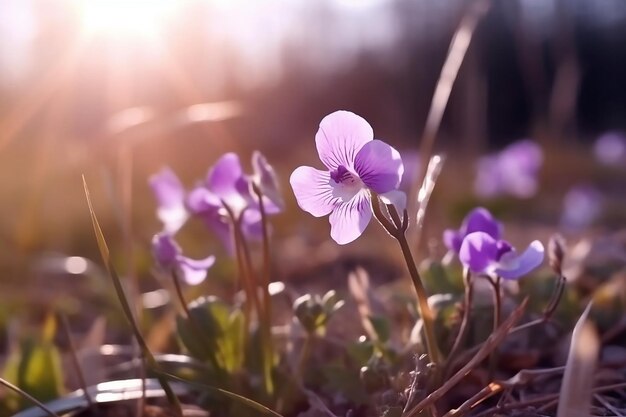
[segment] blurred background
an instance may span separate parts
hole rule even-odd
[[[85,174],[99,217],[121,272],[150,276],[149,241],[161,227],[155,216],[156,203],[147,184],[148,177],[166,165],[174,169],[188,188],[200,181],[217,158],[227,151],[237,151],[246,164],[253,149],[260,149],[277,168],[288,205],[287,212],[274,218],[277,278],[307,277],[297,269],[321,260],[331,262],[349,255],[348,266],[396,251],[391,240],[380,248],[381,229],[373,224],[363,238],[346,248],[329,242],[327,219],[315,219],[297,208],[287,180],[291,170],[302,164],[320,166],[312,140],[321,119],[338,108],[359,113],[372,124],[375,134],[416,160],[430,105],[453,36],[466,15],[480,11],[475,31],[458,34],[470,43],[459,70],[434,147],[448,157],[434,195],[425,233],[432,245],[421,245],[422,252],[435,251],[443,227],[456,227],[467,210],[477,204],[487,205],[512,223],[511,240],[523,242],[555,232],[587,233],[624,227],[626,147],[622,133],[626,128],[626,8],[624,0],[494,0],[490,1],[374,0],[81,0],[0,0],[0,303],[3,317],[25,301],[49,300],[78,284],[75,278],[100,261],[83,192],[81,174]],[[502,198],[488,199],[473,194],[477,158],[522,138],[533,138],[544,151],[538,192],[523,199]],[[190,223],[181,233],[180,240],[190,256],[205,256],[207,252],[222,254],[218,241],[199,223]],[[582,223],[563,223],[563,207],[589,207]],[[232,261],[219,261],[212,275],[232,273]],[[598,149],[598,138],[606,139]]]

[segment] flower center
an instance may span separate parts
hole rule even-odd
[[[501,260],[503,256],[504,255],[508,253],[513,251],[513,248],[508,242],[501,240],[497,242],[497,251],[496,260]]]
[[[341,198],[344,201],[348,201],[358,193],[363,187],[363,183],[358,176],[349,171],[345,166],[341,165],[335,170],[330,172],[331,181],[331,185],[333,189],[333,196]]]
[[[338,184],[349,184],[354,183],[357,179],[345,166],[341,165],[338,168],[330,173],[331,178]]]

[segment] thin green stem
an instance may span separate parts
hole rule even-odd
[[[441,355],[437,346],[434,328],[434,315],[428,304],[428,296],[424,287],[420,276],[416,266],[407,240],[403,233],[398,239],[405,260],[417,295],[419,312],[424,324],[424,329],[428,353],[431,361],[437,364],[441,364]]]
[[[431,361],[437,365],[441,363],[441,354],[437,346],[434,328],[434,315],[428,303],[428,295],[422,281],[406,238],[404,225],[407,221],[401,220],[396,208],[392,205],[386,206],[392,219],[391,221],[384,215],[381,209],[381,203],[380,198],[376,193],[372,192],[372,207],[374,215],[385,229],[390,234],[398,241],[417,295],[418,307],[419,313],[424,325],[424,330],[427,352]],[[393,225],[392,221],[397,225]],[[404,215],[406,218],[406,211]]]
[[[250,251],[249,247],[241,230],[241,214],[238,218],[230,207],[224,202],[222,202],[229,215],[233,226],[234,236],[239,266],[244,280],[244,284],[247,288],[247,298],[244,313],[247,311],[249,315],[251,304],[256,308],[261,335],[263,355],[263,368],[264,384],[266,391],[270,396],[274,390],[272,376],[272,366],[273,356],[271,344],[271,332],[270,321],[266,309],[261,303],[258,293],[258,281],[253,273],[253,269]],[[269,243],[264,243],[268,245],[267,254],[267,270],[269,270]],[[266,219],[263,223],[264,235],[267,235]],[[264,296],[267,291],[267,297],[269,300],[268,285],[262,285],[265,287]],[[265,280],[269,281],[269,271]],[[246,328],[249,326],[249,316],[247,321]],[[262,219],[265,213],[262,207]]]
[[[471,314],[471,308],[473,300],[473,286],[471,280],[471,271],[467,268],[466,268],[463,275],[464,285],[464,310],[463,315],[457,336],[448,356],[448,359],[445,367],[444,376],[448,374],[452,362],[459,351],[465,340],[468,328],[469,321]]]
[[[15,385],[7,381],[0,377],[0,385],[4,385],[4,386],[30,401],[45,412],[51,417],[60,417],[51,410],[45,405],[41,402],[26,392]]]
[[[261,328],[263,332],[264,344],[264,358],[263,365],[265,386],[267,393],[271,395],[274,391],[272,375],[273,359],[273,345],[271,329],[272,309],[272,303],[269,288],[271,280],[271,262],[268,221],[263,198],[263,194],[257,185],[253,183],[253,189],[259,200],[259,210],[261,215],[262,233],[263,269],[262,290],[263,288],[263,316],[261,320]]]
[[[497,276],[493,280],[490,276],[488,279],[492,285],[493,289],[493,300],[494,304],[493,317],[493,331],[495,332],[500,325],[501,321],[501,299],[500,288],[501,278]],[[489,379],[492,380],[496,369],[498,358],[497,349],[491,353],[489,360]]]
[[[311,351],[311,347],[314,336],[315,337],[313,333],[307,332],[303,344],[297,366],[295,375],[296,379],[300,379],[304,387],[304,376],[306,363],[307,363],[310,356]]]

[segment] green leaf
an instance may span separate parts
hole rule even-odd
[[[372,325],[380,343],[385,343],[389,340],[391,331],[389,322],[386,317],[382,316],[368,316],[368,319]]]
[[[191,303],[189,307],[190,319],[181,316],[177,317],[177,330],[181,341],[193,356],[199,359],[208,361],[229,372],[239,369],[243,363],[245,331],[243,314],[238,309],[232,312],[229,305],[215,297],[204,297]]]
[[[440,262],[428,259],[425,259],[420,266],[420,270],[426,288],[429,294],[454,293],[463,293],[463,284],[462,277],[457,271],[453,271],[445,268]]]
[[[6,380],[13,383],[23,390],[39,400],[45,402],[59,397],[64,392],[63,381],[63,376],[59,351],[54,345],[48,342],[39,343],[30,337],[22,342],[19,349],[12,354],[8,359],[4,374]],[[31,406],[30,400],[15,397],[11,402],[19,408]]]

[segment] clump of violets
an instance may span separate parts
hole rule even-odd
[[[243,235],[248,238],[259,239],[262,233],[260,206],[262,202],[266,214],[275,214],[281,211],[284,206],[274,171],[260,151],[254,151],[252,158],[253,175],[248,175],[244,173],[238,156],[234,153],[225,153],[209,171],[205,180],[188,192],[170,168],[165,168],[150,178],[150,184],[158,203],[157,214],[162,223],[165,231],[174,234],[181,228],[190,216],[200,218],[218,237],[229,251],[233,253],[232,230],[233,217],[239,224]],[[259,193],[255,192],[255,186]]]
[[[464,220],[459,230],[447,229],[443,236],[444,244],[452,251],[458,255],[461,262],[468,270],[475,274],[512,279],[518,279],[540,266],[544,258],[544,248],[542,243],[537,240],[533,241],[522,253],[518,253],[512,245],[505,240],[501,239],[502,226],[485,208],[476,208],[469,213]]]
[[[513,143],[497,153],[490,154],[480,158],[477,168],[477,175],[474,186],[477,196],[490,198],[502,195],[507,195],[519,198],[530,198],[536,194],[538,187],[537,177],[543,162],[543,152],[537,143],[528,139]]]
[[[261,237],[261,202],[266,214],[276,214],[282,210],[283,204],[273,169],[259,152],[255,152],[252,159],[254,172],[252,176],[244,174],[239,158],[235,153],[227,153],[220,158],[209,172],[204,182],[195,187],[189,194],[187,200],[187,206],[192,213],[202,219],[232,252],[231,227],[233,220],[239,222],[244,236],[257,239]],[[256,194],[253,189],[253,183],[263,191],[261,200]]]
[[[315,138],[318,154],[326,169],[322,170],[307,166],[298,167],[291,175],[290,182],[299,206],[304,210],[316,217],[322,217],[330,214],[331,236],[338,244],[347,244],[358,238],[370,222],[372,215],[372,193],[379,195],[385,202],[393,204],[403,211],[406,201],[405,194],[398,190],[405,169],[399,152],[385,142],[374,139],[373,129],[365,119],[349,111],[336,111],[322,120]]]

